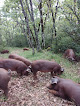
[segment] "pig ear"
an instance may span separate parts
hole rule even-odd
[[[61,68],[61,72],[65,71],[64,70],[64,68]]]
[[[8,69],[8,72],[11,73],[11,69]]]
[[[57,84],[59,80],[60,79],[54,78],[51,79],[51,84]]]

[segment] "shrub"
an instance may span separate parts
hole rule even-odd
[[[61,38],[61,40],[57,40],[58,44],[57,42],[57,46],[54,41],[54,45],[52,45],[52,49],[55,53],[59,52],[63,52],[67,49],[72,49],[76,52],[79,53],[80,51],[80,45],[76,44],[70,37],[65,37]]]
[[[10,46],[17,47],[23,47],[28,46],[28,44],[26,40],[25,36],[21,35],[16,35],[10,43],[9,47]]]
[[[5,42],[0,39],[0,52],[3,50],[6,44]]]

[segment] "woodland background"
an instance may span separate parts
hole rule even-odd
[[[40,0],[5,0],[4,5],[0,10],[0,52],[5,46],[12,47],[28,47],[32,48],[32,52],[34,55],[35,51],[35,50],[40,51],[43,49],[52,50],[56,53],[60,52],[64,52],[67,48],[72,48],[78,55],[80,51],[80,0]],[[35,48],[37,49],[34,49]]]

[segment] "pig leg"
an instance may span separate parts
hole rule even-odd
[[[5,96],[8,97],[8,88],[6,88],[6,90],[4,92]]]
[[[23,74],[22,72],[23,70],[20,71],[20,76],[24,75]]]
[[[34,78],[32,79],[36,80],[37,78],[37,72],[35,72],[33,73],[34,77],[33,75]]]
[[[22,70],[20,69],[18,69],[17,72],[19,76],[22,76]]]
[[[64,94],[61,90],[57,91],[53,90],[49,90],[50,93],[54,94],[54,95],[65,99],[65,95]]]
[[[55,95],[59,95],[57,91],[53,90],[51,90],[49,89],[48,91],[53,94]]]
[[[8,87],[4,87],[3,89],[5,97],[7,98],[8,96]]]
[[[52,78],[54,75],[52,70],[51,73]]]

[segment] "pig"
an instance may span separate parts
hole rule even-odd
[[[8,95],[8,84],[10,80],[11,76],[11,70],[9,69],[8,71],[2,68],[0,68],[0,89],[2,89],[3,90],[6,97],[7,99]]]
[[[9,50],[5,50],[1,51],[1,54],[8,53],[9,53]]]
[[[60,97],[64,99],[66,99],[70,101],[72,101],[77,105],[75,106],[80,106],[80,84],[78,84],[69,79],[65,79],[61,78],[55,76],[55,77],[52,78],[50,83],[47,84],[47,88],[48,88],[50,93],[54,94],[56,96]]]
[[[31,63],[31,61],[23,57],[16,54],[10,54],[9,57],[10,59],[14,59],[24,62],[28,67]]]
[[[33,73],[34,77],[34,79],[37,79],[37,73],[38,71],[43,72],[51,72],[52,77],[53,75],[53,71],[54,73],[54,75],[60,74],[58,75],[63,74],[61,73],[65,70],[62,68],[61,67],[58,63],[55,62],[55,61],[41,60],[35,60],[37,61],[33,61],[30,66],[29,65],[26,71],[28,70],[29,72],[29,70]]]
[[[26,71],[27,68],[28,66],[21,61],[19,61],[14,59],[2,59],[0,60],[0,68],[4,68],[5,69],[8,70],[8,69],[11,69],[11,71],[16,71],[17,73],[20,74],[21,76],[24,75],[25,72],[25,75],[28,75],[28,71]],[[25,71],[26,71],[26,72]]]
[[[67,49],[64,54],[64,57],[67,58],[69,59],[67,60],[74,61],[75,61],[75,54],[73,50],[71,49]]]
[[[28,48],[23,48],[24,52],[26,49],[26,51],[30,49]]]

